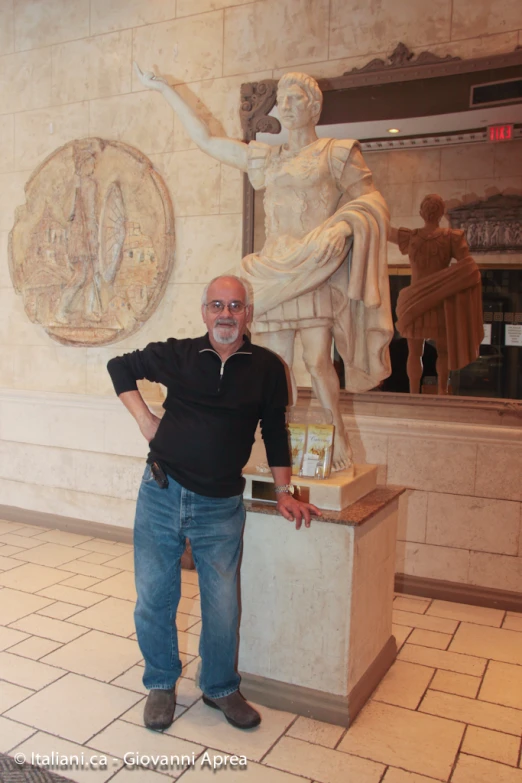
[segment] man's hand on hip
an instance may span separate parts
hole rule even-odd
[[[311,514],[321,516],[320,510],[313,505],[299,501],[290,494],[285,493],[283,494],[278,494],[277,504],[277,508],[280,514],[290,521],[296,521],[296,530],[301,529],[303,519],[306,527],[310,527]]]
[[[160,423],[161,419],[152,413],[150,411],[148,416],[138,420],[139,427],[142,434],[148,442],[149,444],[155,436]]]

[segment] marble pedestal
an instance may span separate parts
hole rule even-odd
[[[392,612],[398,496],[401,490],[379,488],[340,512],[327,511],[307,529],[296,530],[294,525],[278,515],[274,506],[248,501],[241,575],[241,615],[239,666],[242,693],[254,702],[340,725],[350,724],[395,658],[396,646],[392,631]]]

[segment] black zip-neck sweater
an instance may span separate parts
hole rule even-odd
[[[269,466],[290,466],[289,442],[285,422],[285,408],[289,401],[285,368],[278,356],[267,349],[254,345],[245,337],[243,345],[224,362],[212,347],[208,334],[198,338],[181,340],[170,338],[164,342],[149,343],[146,348],[111,359],[107,366],[117,394],[137,389],[136,380],[145,379],[163,384],[168,390],[164,405],[165,412],[155,436],[150,443],[148,462],[159,461],[165,471],[184,487],[201,495],[213,497],[229,497],[241,494],[245,486],[241,473],[249,458],[257,425],[260,420]]]

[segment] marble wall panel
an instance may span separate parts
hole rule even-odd
[[[241,232],[242,218],[240,214],[180,218],[176,220],[176,264],[171,279],[171,284],[176,285],[180,283],[196,283],[201,288],[214,277],[223,274],[238,274],[241,255]]]
[[[8,238],[9,232],[4,230],[5,231],[0,231],[0,289],[5,288],[12,288],[12,284],[8,266]]]
[[[374,464],[378,466],[377,482],[381,485],[385,485],[386,481],[388,442],[387,436],[370,432],[356,426],[351,418],[345,417],[344,419],[349,442],[352,449],[355,464]],[[308,374],[307,385],[310,385],[310,378]]]
[[[222,76],[223,36],[223,11],[217,11],[199,16],[189,17],[138,28],[134,30],[133,45],[133,57],[143,71],[153,70],[153,66],[166,78],[176,83],[190,82]],[[142,86],[133,72],[133,90],[143,90]]]
[[[483,144],[449,146],[441,150],[441,171],[440,176],[442,180],[463,180],[492,177],[494,173],[494,153],[495,145],[483,143]]]
[[[152,2],[145,0],[101,0],[90,0],[91,11],[90,30],[91,35],[96,35],[117,30],[138,27],[143,25],[157,23],[176,17],[176,0],[156,0]]]
[[[52,103],[70,103],[130,92],[131,85],[132,31],[128,30],[52,46],[53,64]]]
[[[516,176],[494,178],[476,179],[466,180],[466,201],[473,201],[487,198],[491,196],[503,193],[510,194],[522,195],[522,175]],[[517,158],[515,154],[512,164],[512,168],[516,171]]]
[[[89,108],[90,114],[89,135],[120,141],[135,147],[145,154],[170,152],[174,150],[175,114],[160,94],[152,91],[144,91],[94,100],[90,101]]]
[[[14,378],[14,362],[16,349],[12,346],[2,346],[0,352],[0,388],[10,389],[13,388]],[[0,434],[1,432],[1,424],[0,426]]]
[[[494,146],[494,177],[509,177],[522,174],[522,139],[517,139],[505,144],[499,144]]]
[[[251,4],[225,9],[224,56],[224,74],[228,75],[246,73],[265,68],[277,68],[328,59],[328,0],[265,0]],[[339,57],[347,54],[345,49]]]
[[[220,189],[220,214],[226,214],[230,213],[242,215],[243,207],[243,173],[240,171],[224,164],[221,165]]]
[[[391,218],[401,218],[407,216],[411,216],[413,211],[414,185],[411,181],[403,184],[391,184],[387,182],[380,185],[380,190],[386,201],[390,210]]]
[[[520,521],[520,504],[516,502],[446,494],[441,492],[429,493],[427,521],[426,543],[485,552],[513,555],[517,555]]]
[[[478,552],[470,552],[469,584],[520,593],[522,592],[522,557],[511,557],[503,555]]]
[[[52,448],[29,444],[0,441],[0,478],[16,481],[28,479],[28,466],[30,466],[30,479],[32,484],[37,485],[75,489],[75,470],[73,460],[73,453],[67,449]]]
[[[426,542],[426,534],[428,499],[429,493],[416,490],[408,490],[399,497],[399,508],[397,537],[399,541],[405,541],[422,543]]]
[[[450,40],[451,7],[451,0],[441,0],[437,3],[433,3],[428,0],[417,0],[413,4],[399,3],[395,0],[370,0],[366,3],[361,3],[356,0],[332,0],[330,20],[330,43],[329,54],[330,58],[344,57],[347,53],[354,54],[373,53],[393,49],[399,41],[404,41],[417,48],[430,44]]]
[[[480,497],[499,498],[517,501],[522,500],[522,481],[520,469],[522,462],[522,446],[507,444],[479,444],[478,449],[475,494]]]
[[[204,13],[229,7],[248,4],[255,0],[177,0],[176,16],[180,17]]]
[[[10,172],[14,170],[14,129],[15,117],[11,114],[0,115],[0,173]]]
[[[390,162],[389,152],[364,152],[364,158],[366,163],[372,172],[373,177],[376,187],[380,189],[389,182],[389,160]]]
[[[25,201],[25,196],[24,187],[28,177],[28,172],[19,172],[15,173],[0,174],[0,231],[11,231],[14,221],[14,213],[17,206],[22,205]]]
[[[466,180],[450,179],[448,180],[434,181],[429,181],[413,184],[413,209],[412,214],[418,216],[421,202],[426,195],[432,193],[437,193],[446,201],[446,209],[460,205],[465,201],[474,200],[467,198]],[[419,226],[419,218],[417,218],[417,226]]]
[[[85,101],[64,106],[52,107],[15,114],[15,165],[17,170],[32,171],[52,152],[72,139],[85,137],[89,135],[89,104]]]
[[[141,433],[137,425],[128,412],[118,400],[116,400],[118,406],[114,411],[106,412],[104,416],[104,452],[111,454],[115,454],[138,458],[144,461],[148,452],[148,445]]]
[[[469,569],[470,551],[412,542],[399,542],[397,549],[396,572],[421,577],[463,583],[469,583]]]
[[[19,347],[23,353],[23,346],[39,346],[48,347],[52,346],[53,342],[40,326],[32,323],[26,315],[21,297],[17,295],[12,287],[0,288],[0,311],[2,315],[0,322],[0,345],[7,345]]]
[[[477,459],[477,446],[473,443],[448,439],[404,437],[390,435],[388,450],[388,482],[410,488],[438,492],[442,488],[451,493],[466,495],[474,494],[475,471]]]
[[[152,155],[150,157],[155,167],[163,177],[170,193],[175,217],[198,215],[209,215],[219,213],[221,167],[220,163],[199,150],[196,149],[171,153]]]
[[[490,34],[474,38],[469,38],[462,40],[454,40],[441,44],[430,46],[430,51],[443,57],[449,54],[453,56],[459,56],[463,59],[468,59],[513,51],[518,43],[516,30],[508,33]]]
[[[10,54],[0,57],[0,85],[2,85],[2,99],[1,112],[5,113],[28,110],[51,104],[51,61],[52,51],[50,47],[27,52]]]
[[[441,149],[434,148],[423,150],[391,150],[384,154],[388,159],[388,182],[394,184],[402,183],[434,181],[440,179],[441,165]],[[374,153],[375,156],[383,156],[383,153]]]
[[[14,50],[14,0],[4,0],[0,6],[0,57],[13,52]]]
[[[368,54],[356,56],[311,63],[295,64],[281,68],[277,68],[273,70],[273,78],[279,79],[283,74],[293,71],[304,72],[312,76],[317,79],[322,78],[330,78],[340,76],[352,70],[362,67],[368,63]],[[386,60],[386,54],[384,51],[372,55]]]
[[[456,40],[463,38],[485,36],[497,33],[502,33],[519,28],[521,23],[520,14],[520,4],[515,0],[504,0],[500,6],[490,0],[454,0],[453,7],[451,39]]]
[[[21,346],[15,351],[13,388],[18,389],[56,392],[85,393],[86,387],[86,348],[72,348],[55,344],[47,346],[37,345],[27,345]]]
[[[43,3],[39,0],[16,0],[15,7],[15,46],[17,51],[47,46],[58,43],[87,37],[89,33],[89,0],[55,0]]]
[[[116,345],[96,347],[90,347],[87,352],[86,361],[86,393],[92,395],[101,396],[105,395],[109,396],[115,394],[112,382],[106,367],[108,361],[112,358],[120,355],[126,351],[117,342]],[[139,337],[139,333],[133,336],[135,340]]]

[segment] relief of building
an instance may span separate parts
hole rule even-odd
[[[41,325],[52,338],[66,345],[101,345],[114,342],[133,333],[148,319],[159,303],[169,277],[173,256],[174,224],[171,201],[166,186],[147,158],[137,150],[122,143],[93,138],[70,142],[50,155],[30,178],[26,186],[26,204],[17,208],[14,226],[9,238],[9,258],[11,277],[16,291],[22,296],[26,313],[33,322]]]
[[[477,201],[450,209],[448,215],[452,228],[457,228],[465,231],[468,244],[472,253],[522,253],[522,195],[510,195],[496,194],[485,200]]]

